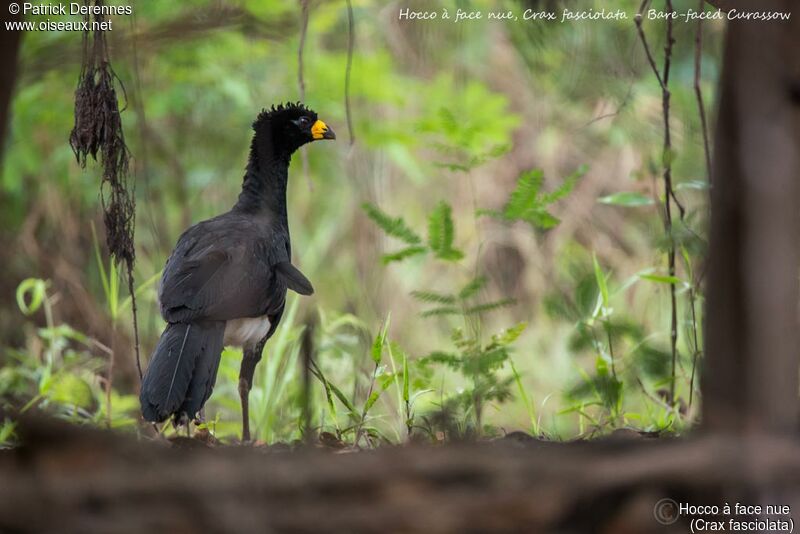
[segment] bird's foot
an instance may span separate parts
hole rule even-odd
[[[186,437],[191,437],[191,428],[190,426],[191,420],[186,412],[182,412],[179,414],[175,414],[173,418],[173,427],[177,430],[181,428],[181,427],[185,427],[186,431]]]

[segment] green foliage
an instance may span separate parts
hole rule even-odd
[[[451,206],[442,200],[431,213],[428,219],[428,244],[430,249],[437,258],[447,261],[458,261],[464,257],[463,253],[453,247],[454,237],[454,231]]]
[[[522,174],[519,178],[516,186],[504,208],[500,211],[486,210],[479,210],[479,214],[491,216],[509,221],[525,221],[536,229],[545,230],[553,228],[560,222],[558,218],[551,214],[548,209],[551,205],[567,196],[574,188],[578,181],[587,171],[588,167],[584,165],[564,180],[560,186],[550,193],[545,193],[541,191],[544,181],[544,172],[537,169]]]
[[[427,247],[419,245],[421,238],[412,230],[408,226],[402,217],[393,218],[372,204],[364,203],[362,207],[368,216],[383,232],[404,242],[410,246],[393,253],[387,254],[382,257],[383,264],[401,261],[413,256],[430,252],[437,258],[451,262],[460,260],[464,257],[464,253],[454,247],[455,233],[452,216],[452,207],[447,203],[441,200],[428,217],[428,238]]]
[[[505,402],[511,398],[511,387],[515,376],[503,377],[498,374],[510,360],[510,345],[516,340],[526,327],[524,322],[492,336],[489,343],[483,345],[477,337],[467,335],[460,329],[454,329],[452,335],[454,351],[450,352],[436,351],[432,352],[420,360],[422,366],[436,364],[446,366],[452,370],[462,374],[470,381],[470,387],[461,392],[448,398],[445,404],[449,410],[457,410],[463,419],[471,416],[476,428],[480,428],[483,408],[486,402]]]
[[[45,281],[33,278],[29,278],[22,281],[18,287],[16,293],[16,299],[18,307],[22,313],[29,316],[37,311],[42,304],[46,294],[46,285]]]
[[[11,447],[15,444],[16,436],[15,432],[16,428],[16,423],[9,418],[5,418],[4,420],[0,425],[0,450]]]
[[[302,437],[301,339],[309,311],[320,314],[314,334],[312,428],[370,447],[388,438],[438,440],[445,436],[492,436],[497,426],[571,437],[588,424],[594,433],[634,422],[641,427],[682,428],[697,414],[697,403],[686,414],[665,406],[659,389],[677,382],[678,402],[689,397],[694,361],[702,361],[702,275],[695,265],[706,254],[706,178],[692,80],[692,46],[676,46],[672,89],[674,148],[668,155],[661,150],[659,90],[628,22],[588,25],[579,32],[574,25],[470,22],[469,40],[458,25],[404,24],[401,32],[387,32],[384,3],[366,0],[355,5],[357,36],[350,91],[357,144],[352,149],[342,142],[315,146],[293,161],[288,196],[295,257],[318,289],[315,301],[289,298],[281,326],[266,347],[251,394],[251,429],[262,442],[293,441]],[[138,412],[131,382],[105,390],[110,350],[91,337],[68,326],[79,323],[76,314],[104,319],[109,331],[96,335],[130,339],[130,299],[90,222],[98,224],[100,176],[96,167],[80,171],[65,140],[73,122],[76,53],[63,62],[44,61],[58,50],[77,50],[74,35],[45,31],[27,35],[20,50],[23,75],[18,79],[0,179],[1,217],[9,244],[29,240],[5,256],[9,279],[22,281],[15,298],[20,312],[5,313],[0,322],[9,329],[0,354],[0,401],[16,408],[44,408],[70,420],[133,428]],[[162,328],[154,285],[175,239],[187,226],[229,207],[240,186],[254,112],[279,100],[297,99],[297,4],[246,0],[232,12],[243,25],[205,1],[187,7],[178,3],[142,3],[131,28],[145,42],[165,28],[180,28],[188,14],[220,25],[184,35],[174,31],[155,47],[142,47],[134,66],[131,55],[111,58],[131,97],[123,117],[128,142],[137,162],[137,291],[142,348],[152,347]],[[342,90],[347,25],[344,3],[314,3],[305,50],[306,101],[346,139]],[[484,352],[491,343],[483,333],[530,319],[532,326],[517,345],[515,366],[485,360],[497,384],[506,380],[518,402],[474,403],[475,384],[466,373],[462,349],[454,344],[454,331]],[[575,202],[576,212],[565,209],[583,168],[561,182],[538,171],[524,172],[496,210],[478,210],[506,222],[524,221],[537,232],[527,236],[525,225],[472,227],[473,206],[488,207],[483,195],[503,176],[532,161],[543,169],[567,169],[583,161],[592,163],[592,183],[581,189],[582,196],[599,185],[614,193],[596,201]],[[223,440],[238,435],[240,351],[225,350],[206,425]],[[687,211],[668,235],[661,230],[659,209],[607,209],[655,206],[664,200],[631,191],[646,192],[666,159],[673,165],[676,193]],[[388,238],[384,264],[403,262],[401,268],[383,271],[368,266],[373,234],[359,230],[363,218],[349,215],[359,198],[386,199],[362,209]],[[706,27],[702,85],[711,109],[722,27]],[[679,298],[679,376],[670,376],[669,327],[665,319],[669,284],[676,284]],[[494,263],[495,244],[518,249],[520,265]],[[669,277],[660,254],[674,245],[679,252],[678,273]],[[0,445],[14,442],[13,420],[0,423]],[[438,348],[441,362],[422,365],[420,356]],[[380,319],[392,310],[392,328],[383,332]],[[544,236],[538,232],[568,222],[563,231]],[[14,310],[14,292],[8,292],[5,310]],[[541,399],[553,398],[552,405],[542,410]],[[375,340],[382,340],[377,366]]]
[[[421,238],[410,229],[401,217],[393,218],[375,206],[369,203],[363,203],[362,207],[370,219],[374,222],[388,235],[396,238],[410,245],[416,245],[421,242]]]
[[[101,376],[105,363],[92,352],[97,351],[105,357],[109,356],[110,350],[97,341],[65,324],[55,324],[53,320],[54,299],[47,293],[48,281],[27,278],[17,288],[17,298],[20,311],[27,316],[34,316],[40,309],[44,310],[46,326],[35,329],[37,351],[11,350],[7,352],[13,363],[0,369],[0,406],[25,412],[33,408],[76,423],[95,424],[106,424],[112,427],[130,427],[135,424],[138,402],[134,395],[121,395],[104,388],[105,377]],[[14,426],[12,421],[6,420],[0,427],[0,448],[13,442]]]
[[[422,317],[441,316],[463,316],[475,315],[496,310],[510,306],[515,303],[515,299],[507,298],[489,302],[474,302],[474,298],[485,285],[486,277],[479,276],[466,283],[457,293],[447,294],[424,290],[417,290],[410,292],[413,297],[423,303],[438,305],[420,312]]]

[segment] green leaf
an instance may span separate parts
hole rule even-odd
[[[402,356],[403,357],[402,364],[402,374],[403,378],[402,393],[402,397],[405,402],[408,403],[410,399],[409,394],[410,387],[409,384],[410,380],[409,371],[408,360],[406,355],[403,351]]]
[[[593,254],[593,262],[596,282],[602,298],[602,302],[604,307],[608,308],[609,298],[609,294],[605,275],[599,263],[595,254]]]
[[[450,205],[444,201],[440,201],[429,216],[428,225],[428,243],[430,248],[435,254],[437,258],[449,261],[456,261],[463,258],[463,253],[453,247],[454,239],[454,227],[452,217],[452,209]]]
[[[5,418],[4,422],[0,426],[0,448],[9,445],[12,441],[15,436],[16,424],[15,422],[8,418]]]
[[[687,180],[689,181],[682,182],[676,185],[675,190],[688,190],[686,189],[695,190],[705,190],[709,189],[709,182],[702,180]]]
[[[395,378],[393,374],[389,373],[381,376],[377,388],[373,390],[369,397],[365,403],[362,413],[364,417],[386,389],[394,382]]]
[[[657,283],[670,284],[682,284],[683,282],[680,278],[673,276],[668,276],[652,274],[640,274],[639,277],[644,280],[652,281]]]
[[[527,326],[527,322],[522,322],[497,334],[496,333],[492,338],[493,345],[506,346],[512,343],[520,336]]]
[[[326,381],[327,386],[328,386],[338,400],[346,407],[348,411],[350,416],[356,420],[358,419],[358,413],[354,406],[342,391],[336,386],[332,382]]]
[[[371,351],[372,360],[378,365],[380,364],[382,357],[383,347],[386,341],[386,337],[390,322],[390,314],[384,322],[381,329],[374,339]]]
[[[655,203],[653,199],[636,192],[620,192],[600,198],[598,202],[605,204],[627,207],[637,207],[653,205]]]
[[[524,173],[519,177],[517,184],[500,216],[508,220],[524,220],[535,228],[545,230],[553,228],[559,224],[560,220],[547,211],[546,207],[567,196],[574,188],[577,182],[587,171],[588,167],[584,165],[579,168],[551,193],[542,193],[541,189],[544,179],[543,171],[539,169],[532,170]],[[489,215],[497,217],[497,212],[490,210],[479,210],[477,215]]]
[[[90,342],[89,338],[84,334],[74,329],[67,324],[61,324],[56,326],[39,329],[39,333],[40,337],[47,340],[54,341],[61,339],[69,339],[88,345]]]
[[[447,261],[458,261],[464,258],[464,253],[457,249],[448,249],[441,252],[435,255],[440,259]]]
[[[17,288],[16,295],[17,304],[21,312],[26,315],[30,315],[36,312],[42,304],[46,295],[46,282],[42,280],[34,278],[29,278],[22,281]]]
[[[522,399],[527,411],[531,425],[531,429],[534,436],[539,436],[539,429],[534,407],[523,385],[521,376],[517,370],[513,360],[509,358],[509,363],[512,371],[512,375],[517,386],[520,398]]]
[[[543,183],[544,177],[543,171],[539,169],[535,169],[522,174],[518,180],[515,190],[511,194],[508,202],[503,211],[504,216],[510,219],[516,219],[525,218],[527,212],[542,207],[539,199],[539,192]]]
[[[421,243],[421,238],[409,228],[401,217],[393,218],[373,204],[367,203],[363,203],[362,208],[370,219],[374,222],[387,234],[403,241],[410,245],[416,245]]]
[[[81,378],[71,373],[62,373],[56,377],[48,391],[47,395],[51,400],[60,404],[72,405],[84,408],[90,408],[94,401],[93,393],[88,383]]]
[[[332,417],[335,423],[337,419],[337,412],[333,398],[333,394],[331,386],[325,377],[312,360],[309,369],[314,376],[323,383],[326,399]]]
[[[544,230],[553,228],[560,223],[560,219],[552,215],[548,211],[542,210],[530,214],[525,220],[534,227]]]
[[[412,246],[400,250],[396,252],[383,255],[382,258],[382,263],[385,264],[401,261],[407,258],[427,252],[427,248],[420,246]]]

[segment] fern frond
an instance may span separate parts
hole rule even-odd
[[[516,188],[511,194],[508,202],[503,211],[504,216],[509,219],[517,219],[524,218],[526,214],[536,210],[542,207],[539,197],[539,193],[544,179],[543,171],[539,169],[535,169],[522,174],[518,180]]]
[[[461,359],[457,355],[440,351],[435,351],[420,359],[420,363],[424,364],[437,363],[447,365],[456,369],[460,367],[461,363]]]
[[[571,193],[578,181],[585,175],[588,170],[588,166],[583,164],[569,176],[565,180],[557,189],[552,192],[542,196],[542,201],[543,205],[548,205],[564,198],[570,193]]]
[[[447,294],[443,294],[430,291],[412,291],[411,295],[418,300],[429,303],[448,304],[455,304],[457,300],[455,296]]]
[[[472,315],[492,311],[510,306],[516,303],[516,299],[508,298],[492,302],[477,305],[469,308],[465,310],[465,314]]]
[[[409,257],[413,256],[427,252],[426,248],[422,246],[411,246],[413,247],[408,247],[393,253],[386,254],[382,256],[382,263],[387,264],[398,261],[401,261]]]
[[[506,346],[512,343],[520,336],[527,326],[527,322],[521,322],[514,326],[492,336],[492,342],[491,346]]]
[[[452,217],[452,209],[450,205],[444,201],[440,201],[429,216],[428,225],[428,243],[430,248],[435,254],[437,258],[452,261],[456,261],[463,258],[463,253],[453,247],[454,239],[454,227]]]
[[[420,315],[423,317],[439,316],[441,315],[445,316],[460,315],[462,312],[462,310],[456,307],[450,306],[442,306],[423,311]]]
[[[466,284],[460,291],[458,295],[459,299],[464,300],[468,299],[478,293],[485,285],[487,280],[485,276],[478,276]]]
[[[404,220],[400,217],[393,218],[376,206],[370,203],[363,203],[362,208],[370,219],[378,225],[386,234],[397,238],[410,245],[418,245],[422,240],[415,232],[408,227]]]

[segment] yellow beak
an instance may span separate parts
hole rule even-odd
[[[335,133],[321,120],[317,120],[313,125],[311,129],[312,136],[314,140],[329,139],[336,139]]]

